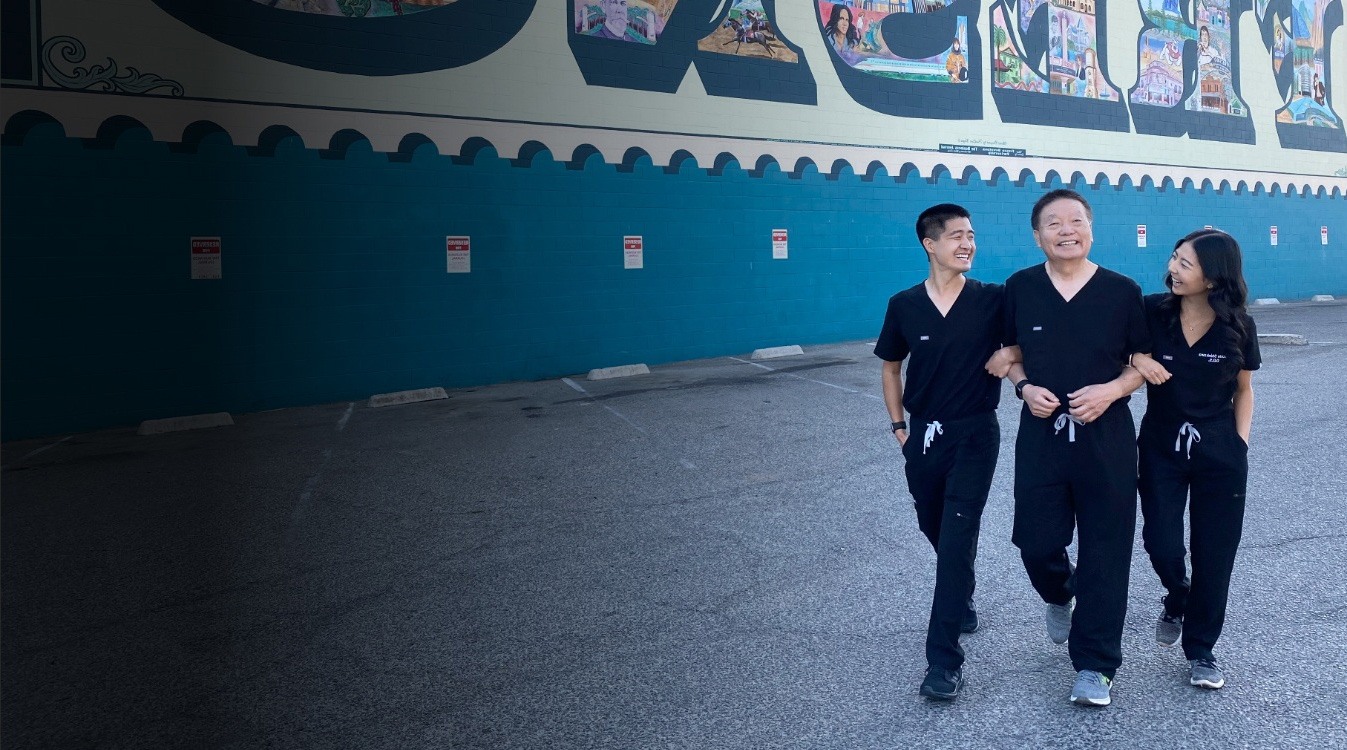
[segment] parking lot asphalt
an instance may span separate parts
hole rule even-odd
[[[1014,440],[1020,405],[1003,386],[1001,456],[980,539],[977,599],[983,630],[965,638],[967,687],[954,704],[932,704],[917,696],[935,558],[915,523],[868,340],[807,348],[803,356],[755,362],[744,355],[656,366],[648,376],[600,381],[572,378],[454,390],[448,399],[378,409],[351,402],[238,415],[233,427],[143,437],[121,429],[11,443],[0,448],[0,658],[3,662],[1,744],[15,748],[442,748],[1347,747],[1347,697],[1337,679],[1347,672],[1347,450],[1347,305],[1327,304],[1257,309],[1259,331],[1303,334],[1310,346],[1265,346],[1256,391],[1247,517],[1219,654],[1229,682],[1221,692],[1192,689],[1181,652],[1153,643],[1161,589],[1136,538],[1121,668],[1109,709],[1085,710],[1067,703],[1073,676],[1065,647],[1047,641],[1042,610],[1010,542]],[[1144,390],[1131,403],[1139,420]]]

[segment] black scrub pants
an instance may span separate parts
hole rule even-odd
[[[1178,431],[1184,425],[1154,418],[1148,414],[1143,420],[1139,438],[1139,487],[1143,520],[1143,544],[1166,591],[1165,610],[1168,615],[1183,615],[1182,648],[1187,659],[1213,659],[1212,651],[1223,629],[1233,566],[1242,532],[1248,471],[1246,442],[1236,433],[1233,416],[1189,426],[1182,436]],[[1190,581],[1185,560],[1184,519],[1185,505],[1190,513],[1192,572]]]
[[[1064,418],[1065,410],[1041,420],[1023,408],[1016,444],[1015,513],[1012,541],[1018,547],[1031,583],[1045,603],[1065,604],[1075,597],[1076,603],[1069,636],[1069,653],[1075,670],[1093,670],[1112,678],[1121,663],[1121,639],[1125,617],[1137,502],[1137,454],[1134,423],[1126,404],[1114,404],[1095,423],[1074,425],[1074,443],[1071,438],[1073,424]],[[1073,566],[1067,553],[1074,531],[1078,536],[1077,566]]]
[[[975,585],[975,563],[981,518],[988,496],[999,451],[1000,431],[995,412],[988,412],[949,422],[909,417],[909,438],[903,448],[907,483],[914,502],[918,525],[937,553],[936,576],[926,643],[927,664],[953,670],[962,667],[965,655],[958,641]],[[932,424],[939,424],[941,432],[933,432]]]

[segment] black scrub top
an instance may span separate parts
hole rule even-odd
[[[1088,385],[1106,383],[1118,377],[1132,353],[1149,351],[1151,345],[1140,287],[1130,278],[1101,267],[1070,301],[1065,300],[1053,285],[1043,264],[1017,271],[1006,282],[1004,344],[1021,346],[1026,377],[1031,384],[1051,390],[1061,403],[1063,410],[1068,409],[1068,394]],[[1114,401],[1110,409],[1128,403],[1130,396]]]
[[[1233,399],[1240,371],[1260,369],[1261,357],[1254,320],[1244,312],[1238,313],[1244,328],[1243,335],[1223,320],[1216,320],[1208,332],[1190,347],[1173,315],[1177,315],[1177,305],[1169,315],[1162,312],[1161,303],[1170,293],[1148,295],[1145,299],[1147,319],[1153,342],[1152,357],[1171,373],[1172,379],[1161,385],[1147,385],[1147,415],[1165,422],[1198,422],[1216,419],[1233,413]]]
[[[904,385],[903,405],[914,418],[933,421],[958,419],[995,410],[999,402],[999,379],[985,372],[986,362],[1000,346],[1000,322],[1003,317],[1004,287],[968,278],[946,317],[942,316],[928,295],[923,282],[890,297],[884,323],[874,350],[875,355],[889,362],[901,361],[911,354]]]

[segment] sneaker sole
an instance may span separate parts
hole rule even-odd
[[[1190,685],[1204,689],[1215,690],[1221,689],[1224,685],[1225,681],[1223,679],[1218,682],[1214,682],[1209,680],[1195,680],[1190,678]]]
[[[1157,638],[1156,641],[1159,646],[1166,648],[1172,648],[1180,641],[1176,640],[1167,642],[1163,640]]]
[[[1086,707],[1105,707],[1111,704],[1111,698],[1097,699],[1089,699],[1080,697],[1073,695],[1069,700],[1076,705]]]
[[[955,700],[959,692],[949,693],[941,693],[923,686],[920,690],[920,695],[928,699],[947,702]]]

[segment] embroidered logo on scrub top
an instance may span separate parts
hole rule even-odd
[[[1219,364],[1228,357],[1225,355],[1209,353],[1204,353],[1198,352],[1196,356],[1207,359],[1208,363]]]
[[[919,340],[924,341],[929,341],[930,337],[929,335],[923,335],[919,337]]]
[[[1166,354],[1165,355],[1161,355],[1162,360],[1168,360],[1172,361],[1174,356]]]
[[[1042,326],[1033,326],[1032,331],[1036,332],[1040,332],[1044,329],[1043,328]]]

